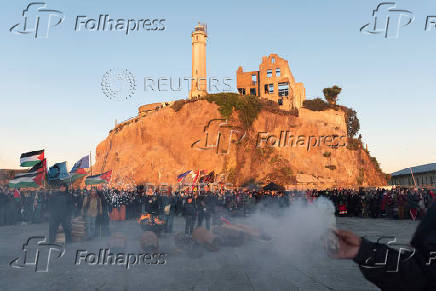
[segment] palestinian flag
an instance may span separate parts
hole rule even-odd
[[[34,165],[28,172],[28,173],[37,172],[45,172],[46,166],[46,159],[43,159],[43,160]]]
[[[23,167],[32,167],[42,161],[43,161],[44,157],[44,150],[40,150],[38,151],[33,151],[21,154],[20,161],[20,166]]]
[[[85,184],[88,185],[95,185],[109,182],[111,178],[112,170],[111,171],[105,172],[106,173],[90,176],[88,176],[85,181]]]
[[[41,186],[44,175],[44,172],[32,172],[30,173],[26,173],[17,175],[14,179],[9,181],[9,187],[12,188],[35,188]]]
[[[71,180],[73,182],[80,178],[81,178],[87,175],[87,174],[86,170],[82,168],[79,168],[74,171],[75,172],[70,172]]]

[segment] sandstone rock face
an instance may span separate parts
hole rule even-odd
[[[177,175],[189,170],[198,170],[213,171],[219,175],[219,180],[238,186],[251,179],[266,183],[272,181],[289,187],[310,188],[373,186],[384,185],[386,181],[383,173],[378,172],[363,149],[351,150],[346,147],[346,127],[343,112],[332,110],[317,112],[301,108],[298,117],[265,111],[261,111],[249,130],[243,128],[235,111],[229,120],[223,120],[218,110],[218,106],[205,100],[185,104],[177,113],[170,107],[165,107],[130,120],[117,126],[97,148],[95,170],[101,172],[113,170],[111,185],[120,187],[126,184],[161,183],[175,184]]]

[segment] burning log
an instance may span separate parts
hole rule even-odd
[[[152,231],[158,234],[165,228],[166,222],[165,220],[162,220],[157,216],[149,214],[142,214],[138,221],[144,231]]]
[[[211,232],[200,226],[196,228],[193,232],[192,237],[194,241],[205,247],[209,250],[211,251],[215,251],[219,250],[220,240],[216,235]]]
[[[244,240],[244,232],[240,230],[230,227],[229,228],[227,225],[217,226],[214,229],[214,234],[216,234],[220,239],[222,243],[222,245],[231,246],[239,246],[243,244]]]
[[[141,235],[140,239],[140,243],[141,249],[145,251],[146,252],[158,252],[159,250],[159,242],[158,238],[154,232],[150,231],[146,231]]]
[[[220,219],[224,222],[223,226],[234,230],[235,231],[239,231],[243,232],[245,237],[248,238],[255,239],[268,240],[272,239],[269,236],[259,230],[259,229],[240,224],[233,224],[229,221],[223,218]]]

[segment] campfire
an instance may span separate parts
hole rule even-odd
[[[142,224],[155,225],[164,225],[165,223],[165,221],[160,219],[156,216],[152,216],[151,214],[142,214],[140,218],[138,219],[138,223]]]

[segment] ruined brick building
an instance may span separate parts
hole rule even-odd
[[[300,108],[305,100],[305,89],[303,83],[296,83],[289,67],[288,61],[280,57],[276,54],[271,54],[268,56],[264,56],[260,65],[258,71],[253,71],[243,72],[242,67],[239,67],[236,73],[237,77],[237,87],[240,94],[247,95],[252,95],[256,96],[277,102],[282,109],[287,110],[294,108]]]

